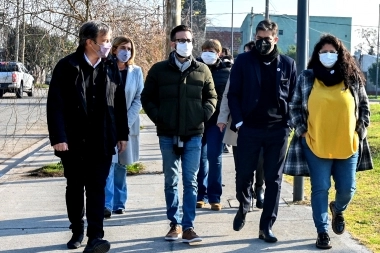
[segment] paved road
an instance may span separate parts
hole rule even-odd
[[[25,92],[23,99],[17,99],[13,93],[6,93],[3,98],[0,99],[0,166],[3,166],[8,165],[14,162],[11,158],[21,152],[27,149],[47,136],[46,113],[46,90],[35,90],[35,97],[28,97]],[[0,167],[0,175],[2,172],[2,168]]]

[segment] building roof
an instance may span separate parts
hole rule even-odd
[[[217,27],[207,26],[206,29],[207,32],[221,32],[225,31],[227,32],[231,32],[231,27]],[[233,30],[233,32],[241,32],[241,31],[240,27],[234,27]]]

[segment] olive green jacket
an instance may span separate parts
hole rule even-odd
[[[210,70],[205,64],[198,62],[192,57],[190,67],[183,72],[181,72],[175,62],[175,52],[172,52],[167,60],[154,64],[149,70],[141,96],[141,100],[143,108],[151,120],[155,123],[157,130],[157,135],[190,137],[188,136],[202,135],[204,128],[204,124],[214,113],[217,101],[217,95],[214,88],[214,84]]]

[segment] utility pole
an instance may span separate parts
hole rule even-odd
[[[251,15],[250,30],[250,34],[249,41],[252,41],[253,40],[252,35],[253,31],[252,33],[253,23],[254,14],[253,11],[253,7],[251,7]]]
[[[234,56],[234,38],[233,23],[234,9],[233,11],[234,4],[234,0],[232,0],[232,10],[231,15],[232,13],[231,18],[231,52],[233,58]]]
[[[308,55],[309,21],[309,0],[298,0],[297,21],[297,58],[296,56],[297,72],[298,74],[306,68]],[[302,201],[304,198],[304,178],[301,176],[295,176],[293,184],[293,201]]]
[[[170,54],[171,50],[170,41],[171,43],[170,34],[171,30],[175,27],[181,24],[181,0],[166,0],[166,57]]]
[[[16,11],[17,15],[16,22],[16,29],[15,46],[15,62],[18,62],[19,54],[19,17],[20,19],[19,10],[20,4],[19,0],[17,0],[16,5]]]
[[[190,3],[190,27],[192,30],[193,18],[193,0],[191,0]]]
[[[266,0],[265,3],[265,19],[269,19],[269,0]]]
[[[22,55],[21,56],[21,61],[25,66],[25,27],[26,29],[25,20],[25,0],[22,0],[22,9],[23,7],[22,14],[23,12],[22,20],[23,24],[22,29],[22,36],[21,51]]]
[[[375,85],[376,91],[376,99],[377,97],[378,85],[379,69],[379,41],[380,25],[380,3],[379,5],[379,14],[378,29],[377,36],[378,34],[377,47],[377,62],[376,66],[377,64],[376,71],[376,87]]]

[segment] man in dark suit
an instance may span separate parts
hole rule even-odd
[[[120,84],[120,77],[116,63],[111,58],[107,59],[111,44],[111,31],[108,25],[99,21],[90,21],[83,24],[79,31],[79,45],[75,53],[71,54],[60,60],[54,69],[49,89],[47,104],[47,119],[50,141],[55,151],[55,154],[61,158],[67,183],[66,192],[66,201],[68,216],[73,235],[67,246],[70,250],[80,247],[84,234],[84,190],[86,190],[86,214],[88,225],[87,231],[88,241],[84,253],[108,252],[110,248],[110,243],[102,239],[104,235],[103,227],[105,196],[104,190],[111,163],[112,156],[115,152],[115,145],[120,153],[124,151],[128,138],[128,123],[124,88]]]
[[[266,187],[263,210],[260,221],[259,238],[269,242],[276,242],[277,240],[272,231],[272,227],[277,217],[279,199],[280,195],[283,167],[287,146],[287,141],[289,133],[288,120],[288,104],[291,100],[296,82],[296,68],[294,60],[286,56],[279,54],[276,44],[278,40],[277,34],[278,28],[277,24],[269,20],[263,20],[256,26],[255,46],[251,51],[241,54],[237,58],[231,72],[230,79],[230,86],[228,96],[229,106],[232,118],[232,125],[238,132],[237,146],[238,154],[238,164],[236,174],[236,186],[237,198],[240,203],[239,209],[233,223],[234,230],[238,231],[242,229],[245,223],[245,218],[250,206],[251,195],[250,191],[252,174],[257,165],[261,148],[264,154],[264,175]]]

